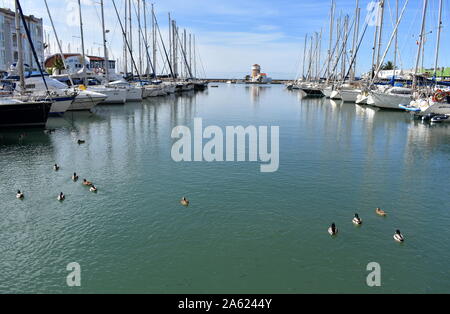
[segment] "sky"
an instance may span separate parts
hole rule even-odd
[[[301,74],[305,36],[322,31],[322,63],[325,62],[329,39],[330,9],[331,0],[189,0],[147,0],[148,8],[153,1],[164,39],[168,38],[168,12],[176,20],[178,25],[196,36],[199,59],[199,72],[203,72],[201,64],[208,78],[240,78],[249,73],[254,62],[260,64],[263,72],[276,79],[292,79]],[[64,51],[80,52],[80,33],[77,0],[47,0]],[[417,42],[420,31],[422,12],[422,0],[410,0],[399,28],[399,68],[410,69],[414,67],[417,53]],[[82,0],[82,13],[85,36],[85,46],[90,54],[103,55],[100,10],[99,0]],[[111,57],[121,62],[123,54],[123,44],[120,26],[111,0],[105,0],[106,27],[110,32],[107,37]],[[436,38],[438,26],[438,0],[429,0],[426,29],[427,36],[424,65],[429,68],[434,66]],[[51,46],[56,53],[55,39],[43,0],[21,0],[24,13],[43,18],[44,28],[50,39]],[[357,74],[366,73],[370,68],[375,27],[369,27],[363,39],[357,61]],[[450,64],[450,43],[447,30],[450,12],[450,0],[444,0],[443,23],[439,66],[446,66]],[[386,0],[385,19],[382,41],[382,53],[388,44],[395,22],[395,0]],[[355,12],[356,0],[336,0],[336,16],[350,15],[351,22]],[[359,0],[362,15],[360,28],[362,29],[370,0]],[[14,8],[14,0],[0,0],[1,7]],[[115,0],[122,18],[124,14],[124,0]],[[393,48],[387,55],[386,61],[393,60]],[[134,38],[137,47],[138,30],[136,26]],[[399,0],[400,11],[406,0]],[[133,24],[137,26],[136,15]]]

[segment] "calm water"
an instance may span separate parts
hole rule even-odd
[[[280,86],[254,87],[220,85],[200,94],[163,98],[122,106],[101,106],[92,114],[69,114],[63,119],[52,119],[48,124],[57,131],[51,134],[27,131],[25,138],[19,142],[19,132],[2,132],[0,139],[0,292],[98,293],[103,292],[182,293],[289,293],[334,292],[391,293],[450,292],[449,208],[450,176],[450,128],[443,125],[431,126],[412,121],[408,114],[321,100],[302,100],[297,92],[288,92]],[[258,163],[174,163],[170,157],[172,128],[178,125],[192,126],[194,117],[202,117],[204,125],[280,125],[280,169],[275,174],[261,174]],[[66,287],[66,265],[77,261],[82,267],[82,288]],[[382,269],[382,288],[369,288],[366,284],[368,262],[379,262]],[[74,171],[95,183],[99,189],[97,196],[69,178]],[[397,227],[405,234],[406,244],[395,243],[391,237]],[[330,222],[336,222],[340,235],[333,240],[326,232]],[[350,221],[357,211],[365,222],[361,228],[354,227]],[[374,215],[375,207],[383,207],[389,214],[385,219]],[[191,200],[191,207],[180,207],[179,199],[185,195]],[[26,197],[23,201],[15,200],[16,189],[24,190]],[[56,195],[62,191],[68,196],[64,203],[56,202]],[[54,162],[62,165],[58,173],[52,170]],[[87,140],[85,145],[77,145],[77,139]]]

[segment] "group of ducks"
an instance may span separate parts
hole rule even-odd
[[[393,236],[394,240],[401,243],[405,241],[404,237],[400,231],[401,230],[396,230],[395,234]],[[332,236],[336,236],[338,232],[338,230],[335,223],[332,223],[328,230],[328,233]],[[355,225],[361,225],[362,221],[358,214],[355,214],[355,216],[351,222]],[[375,212],[380,216],[386,216],[386,212],[379,208],[377,208]]]
[[[83,185],[89,187],[90,192],[97,193],[98,189],[94,186],[92,182],[88,181],[85,179],[83,179]],[[18,190],[16,196],[17,199],[24,199],[25,195],[24,194],[21,190]],[[57,197],[58,202],[59,201],[64,201],[66,197],[64,193],[62,191]],[[77,182],[79,180],[79,176],[75,173],[74,173],[71,178],[73,182]],[[60,170],[60,166],[56,164],[52,167],[54,171],[58,171]]]

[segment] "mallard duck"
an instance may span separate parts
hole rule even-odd
[[[79,177],[75,172],[72,177],[72,181],[76,182],[77,180],[78,182]]]
[[[337,235],[338,231],[337,227],[336,227],[335,223],[331,223],[333,224],[329,227],[328,232],[331,236],[333,236]]]
[[[355,216],[352,221],[353,223],[353,224],[357,225],[361,225],[362,223],[362,221],[358,214],[356,212]]]
[[[189,200],[187,200],[184,196],[181,200],[181,203],[182,205],[187,207],[188,205],[189,207]]]
[[[62,192],[58,195],[57,200],[60,201],[64,201],[65,200],[65,196],[63,192]]]
[[[19,190],[18,189],[16,196],[17,199],[23,199],[24,198],[24,194]]]
[[[97,188],[96,187],[92,185],[90,189],[90,192],[96,193],[97,192]]]
[[[401,230],[396,230],[396,232],[393,237],[395,241],[400,242],[404,242],[404,238],[400,231]]]
[[[89,181],[88,181],[85,179],[83,179],[83,185],[85,186],[89,186],[89,187],[93,185],[93,183]]]
[[[385,211],[379,208],[377,208],[376,211],[377,214],[381,216],[386,216],[387,214]]]
[[[59,171],[60,169],[60,168],[56,163],[53,167],[54,171]]]

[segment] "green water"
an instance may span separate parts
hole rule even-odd
[[[412,121],[408,114],[321,100],[302,100],[297,92],[288,92],[280,86],[254,87],[221,85],[203,93],[163,98],[120,106],[104,106],[96,108],[94,114],[80,113],[66,115],[65,119],[52,119],[48,126],[57,130],[51,134],[35,131],[1,132],[0,140],[0,292],[65,293],[309,293],[397,293],[450,292],[449,208],[450,176],[450,128],[443,125],[431,126]],[[174,163],[171,158],[171,129],[178,125],[193,126],[194,117],[202,117],[204,126],[280,125],[280,167],[277,173],[260,173],[260,163]],[[69,288],[66,283],[66,265],[75,261],[81,265],[81,287]],[[377,261],[381,266],[381,287],[369,288],[366,283],[366,265]],[[69,177],[74,171],[96,184],[100,192],[95,195]],[[327,228],[332,221],[336,223],[341,233],[334,239],[328,235]],[[405,236],[407,242],[398,245],[392,237],[398,227]],[[353,227],[351,220],[357,211],[365,223],[360,227]],[[179,199],[186,195],[192,203],[187,209],[179,205]],[[387,218],[378,217],[373,210],[380,206],[388,212]],[[23,190],[26,197],[22,202],[14,197],[17,189]],[[61,190],[68,197],[62,204],[56,197]],[[61,166],[59,173],[52,170],[54,162]],[[85,145],[77,145],[77,139],[87,140]]]

